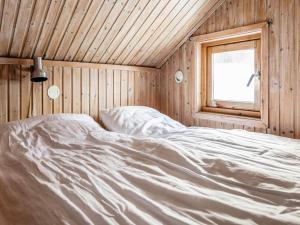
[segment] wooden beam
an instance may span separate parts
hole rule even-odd
[[[52,66],[73,67],[87,68],[108,69],[130,70],[144,72],[159,72],[160,70],[156,68],[149,67],[131,66],[116,65],[108,64],[87,63],[77,62],[60,61],[48,60],[43,60],[43,65],[48,66]],[[0,57],[0,65],[10,65],[14,64],[23,65],[33,65],[33,61],[34,60],[30,59],[12,58]]]
[[[197,36],[191,38],[191,41],[203,43],[211,41],[222,40],[228,38],[232,38],[234,37],[246,35],[253,34],[261,32],[263,28],[267,26],[268,23],[267,22],[263,22],[261,23],[260,23],[244,26],[226,30],[201,35]]]

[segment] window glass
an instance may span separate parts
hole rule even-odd
[[[225,101],[244,102],[248,102],[253,103],[255,99],[255,95],[254,82],[251,82],[251,86],[247,87],[247,84],[252,74],[255,73],[255,49],[244,49],[246,50],[227,51],[229,52],[212,53],[212,85],[213,83],[212,91],[212,96],[213,100]]]

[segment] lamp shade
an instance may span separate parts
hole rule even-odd
[[[42,64],[42,58],[40,57],[34,57],[34,64],[33,69],[31,73],[31,81],[34,82],[42,82],[47,80],[48,78],[46,73],[43,69]]]

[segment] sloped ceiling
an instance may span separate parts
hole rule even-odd
[[[45,59],[83,62],[149,66],[156,67],[160,65],[200,24],[199,23],[220,4],[221,0],[0,0],[0,22],[1,26],[0,39],[0,56],[10,57],[31,58],[35,56],[44,56]]]

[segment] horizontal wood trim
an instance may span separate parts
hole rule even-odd
[[[235,37],[221,40],[206,42],[208,43],[202,43],[202,46],[207,47],[222,45],[225,45],[229,43],[231,44],[233,43],[246,41],[257,40],[261,38],[261,33],[254,33],[256,34],[251,34],[243,36]]]
[[[256,111],[243,110],[233,109],[222,108],[210,107],[204,107],[200,108],[202,109],[201,111],[207,112],[211,112],[225,114],[240,116],[250,117],[259,118],[261,117],[261,113]]]
[[[211,53],[216,53],[232,51],[243,50],[250,49],[254,49],[256,46],[256,44],[254,40],[249,40],[251,41],[244,41],[233,43],[226,44],[222,45],[212,46],[208,48],[211,48]]]
[[[252,127],[259,128],[267,129],[268,128],[266,124],[263,123],[260,119],[248,117],[236,116],[224,114],[208,112],[197,112],[199,113],[194,113],[193,116],[194,119],[200,119],[211,121],[221,122],[225,123],[229,123],[246,126]]]
[[[156,68],[147,67],[133,66],[116,65],[108,64],[88,63],[74,62],[61,61],[47,60],[43,60],[43,65],[47,66],[51,66],[72,67],[88,68],[103,69],[111,69],[128,70],[142,72],[159,72],[160,70]],[[15,64],[27,66],[29,65],[33,65],[33,60],[31,59],[11,58],[4,57],[0,57],[0,65],[17,65]]]
[[[191,40],[194,42],[198,42],[203,43],[213,41],[226,39],[236,37],[252,34],[261,32],[263,28],[264,27],[268,25],[268,23],[267,22],[264,22],[260,23],[244,26],[231,29],[225,30],[220,31],[201,35],[192,37]]]

